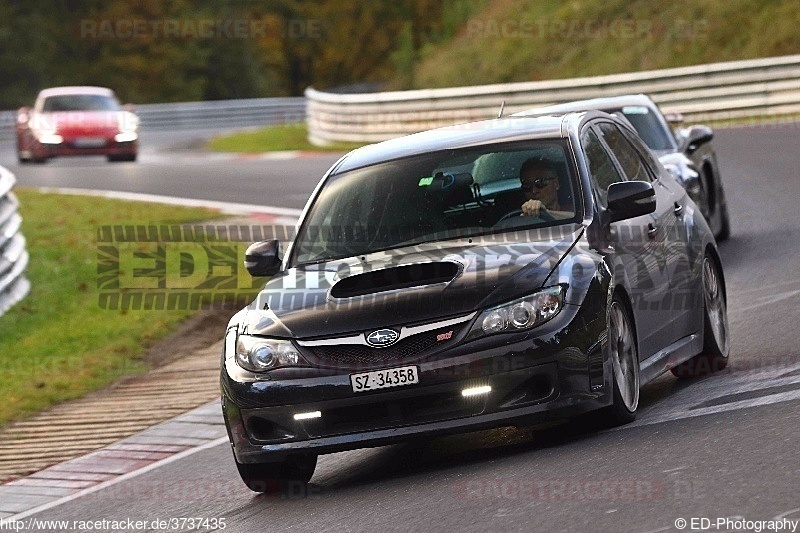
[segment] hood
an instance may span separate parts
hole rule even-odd
[[[320,264],[298,266],[279,273],[268,282],[257,298],[236,320],[247,333],[271,336],[301,338],[334,336],[378,328],[431,322],[442,318],[463,315],[528,294],[541,287],[551,272],[583,232],[583,226],[572,224],[551,228],[517,231],[482,237],[464,238],[403,248]]]

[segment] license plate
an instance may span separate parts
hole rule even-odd
[[[409,366],[355,374],[350,375],[351,386],[354,392],[362,392],[374,390],[415,384],[419,382],[418,373],[418,368],[415,366]]]
[[[74,140],[74,146],[81,148],[93,148],[104,147],[106,144],[106,140],[101,137],[79,137]]]

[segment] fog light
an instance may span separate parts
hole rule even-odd
[[[312,411],[314,412],[298,413],[293,415],[294,420],[300,421],[301,420],[306,420],[310,419],[321,418],[321,411]]]
[[[478,395],[487,394],[492,391],[491,386],[485,385],[487,386],[483,386],[468,388],[462,390],[462,397],[469,397]]]

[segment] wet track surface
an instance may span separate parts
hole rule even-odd
[[[634,424],[602,433],[574,423],[550,428],[501,429],[386,447],[322,456],[309,488],[283,497],[254,496],[239,481],[227,444],[219,445],[35,515],[37,519],[96,520],[147,520],[189,517],[225,519],[225,531],[405,531],[409,530],[510,531],[676,531],[676,519],[742,517],[749,520],[800,519],[800,431],[800,275],[800,217],[797,206],[800,130],[790,127],[719,130],[715,139],[732,219],[732,238],[720,246],[728,289],[732,348],[730,369],[703,380],[681,382],[666,374],[642,390],[642,411]],[[9,143],[0,146],[0,162],[16,173],[21,186],[87,187],[299,208],[335,155],[276,160],[200,157],[186,150],[165,151],[171,138],[158,133],[138,163],[107,164],[102,160],[56,160],[41,166],[16,166]],[[716,531],[737,530],[726,525]]]

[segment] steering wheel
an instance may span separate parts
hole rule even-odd
[[[503,224],[506,224],[510,221],[523,215],[522,209],[515,209],[502,216],[495,224],[495,226]],[[537,218],[542,221],[547,222],[555,220],[555,218],[552,214],[545,210],[540,210],[539,215],[531,218]]]

